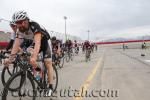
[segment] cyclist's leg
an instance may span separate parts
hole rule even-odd
[[[53,81],[53,72],[52,61],[52,57],[51,53],[52,55],[52,50],[50,45],[47,43],[47,48],[44,50],[43,51],[44,62],[45,66],[47,68],[48,74],[48,78],[49,88],[50,92],[49,90],[47,94],[49,96],[51,96],[53,89],[53,85],[52,87]]]
[[[53,70],[52,63],[52,59],[48,58],[45,58],[44,61],[44,63],[48,71],[48,79],[49,85],[51,85],[53,84]],[[49,87],[53,88],[51,86]]]
[[[48,49],[45,55],[44,53],[44,63],[48,71],[48,76],[49,84],[52,84],[52,77],[53,73],[52,75],[53,70],[52,65],[52,61],[51,54],[49,50]]]

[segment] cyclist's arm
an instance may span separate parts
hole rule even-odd
[[[41,40],[42,34],[39,32],[37,32],[34,37],[35,44],[34,48],[34,52],[32,56],[33,57],[37,59],[37,57],[39,53],[41,45]]]

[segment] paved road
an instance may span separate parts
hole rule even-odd
[[[84,54],[81,53],[77,56],[75,56],[73,61],[68,63],[65,63],[64,68],[58,70],[59,74],[59,83],[57,91],[58,92],[53,95],[56,96],[51,98],[53,100],[149,100],[150,96],[150,51],[148,50],[133,49],[129,49],[124,51],[122,49],[116,48],[117,46],[108,45],[106,46],[99,46],[99,50],[96,52],[92,53],[92,58],[90,62],[85,62],[84,59]],[[42,97],[41,99],[40,97],[36,99],[39,100],[50,100],[50,98],[46,98]],[[143,57],[141,56],[141,53],[143,53],[147,56]],[[4,88],[3,87],[1,83],[0,84],[0,89]],[[8,100],[14,100],[13,98],[12,98]],[[22,99],[27,100],[27,98]],[[16,98],[14,99],[17,100]]]

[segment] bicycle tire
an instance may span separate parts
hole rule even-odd
[[[7,100],[8,91],[15,92],[19,90],[19,88],[20,90],[22,86],[15,89],[12,89],[9,87],[12,82],[16,77],[21,76],[23,75],[23,71],[22,71],[15,73],[7,82],[7,83],[4,88],[2,94],[3,92],[2,96],[2,100]],[[33,92],[33,97],[32,95],[33,99],[31,100],[36,100],[36,93],[35,88],[35,84],[31,77],[29,76],[27,76],[27,77],[31,83],[32,84]],[[22,85],[24,84],[22,83],[21,83]]]
[[[53,64],[53,74],[55,71],[55,74],[56,78],[55,76],[56,80],[55,87],[53,84],[53,92],[55,92],[57,88],[58,84],[58,73],[56,68]]]
[[[64,62],[64,58],[63,56],[60,60],[60,62],[58,66],[60,67],[58,68],[63,68]]]
[[[11,75],[8,67],[4,67],[2,70],[1,76],[1,80],[4,87],[6,83],[6,77],[5,76],[7,70],[8,74],[8,75],[12,76]]]
[[[18,71],[17,65],[16,68],[14,64],[12,71],[13,72],[11,72],[9,67],[4,67],[1,74],[1,79],[3,86],[5,86],[7,81],[6,82],[6,78],[5,75],[7,71],[9,73],[7,74],[11,76]]]

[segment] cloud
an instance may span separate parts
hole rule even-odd
[[[11,17],[14,12],[22,9],[27,11],[31,19],[32,19],[38,22],[44,26],[49,30],[52,30],[64,33],[64,21],[63,16],[67,16],[68,17],[67,22],[67,33],[70,34],[74,35],[79,36],[84,39],[87,39],[87,30],[90,30],[90,37],[91,39],[95,39],[96,37],[100,37],[115,36],[117,32],[122,32],[129,29],[134,28],[150,25],[150,15],[149,11],[150,7],[150,1],[148,0],[23,0],[25,1],[19,0],[1,0],[0,13],[1,17],[8,19],[11,19]],[[3,25],[0,25],[0,29],[1,27]],[[4,25],[7,27],[9,26]],[[136,34],[132,35],[135,36]]]

